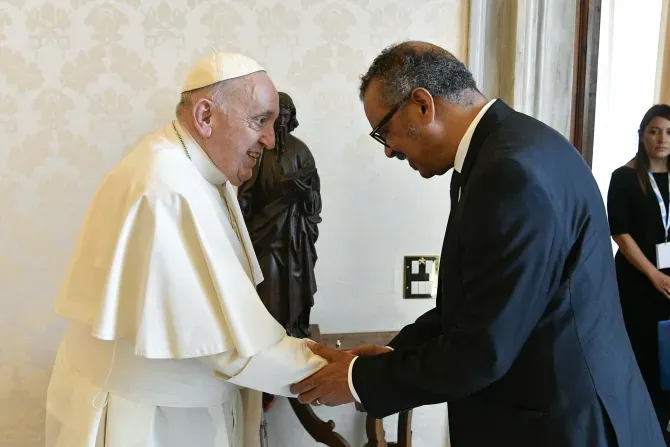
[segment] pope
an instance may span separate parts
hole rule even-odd
[[[292,397],[289,386],[315,373],[326,364],[324,359],[310,351],[306,341],[289,337],[263,306],[255,288],[263,279],[233,188],[250,178],[261,151],[275,147],[273,124],[278,115],[278,93],[265,69],[254,60],[239,54],[216,52],[196,63],[186,78],[174,121],[147,136],[102,180],[91,203],[55,307],[56,313],[70,321],[55,360],[46,403],[46,446],[115,447],[218,447],[259,445],[262,392]]]

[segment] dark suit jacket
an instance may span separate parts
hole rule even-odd
[[[606,213],[599,189],[586,163],[566,139],[543,123],[517,112],[498,100],[485,114],[476,129],[463,167],[461,197],[452,209],[441,255],[437,306],[403,329],[390,344],[396,351],[374,357],[358,357],[353,368],[353,384],[366,410],[378,418],[421,405],[448,402],[451,446],[570,447],[619,446],[661,447],[665,445],[646,387],[643,382],[623,324]]]

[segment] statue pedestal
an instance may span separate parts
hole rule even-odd
[[[308,433],[318,442],[331,447],[350,447],[350,444],[335,431],[335,423],[331,420],[324,422],[316,415],[310,405],[302,405],[295,399],[288,399],[299,420]],[[365,447],[411,447],[411,424],[412,410],[399,412],[397,442],[386,442],[382,419],[378,419],[368,415],[366,419],[366,432],[368,439]],[[396,332],[345,333],[339,334],[321,334],[318,325],[310,325],[311,339],[326,346],[337,348],[337,341],[341,342],[339,349],[347,349],[364,344],[372,344],[385,345],[395,336]],[[356,402],[356,409],[361,412],[366,411]]]

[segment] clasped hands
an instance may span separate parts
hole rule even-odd
[[[319,355],[329,363],[311,376],[291,386],[291,392],[298,395],[298,402],[305,404],[336,406],[351,403],[355,401],[349,386],[348,375],[350,365],[356,356],[373,356],[392,351],[388,347],[373,345],[363,345],[346,351],[330,348],[308,340],[308,346],[314,354]]]

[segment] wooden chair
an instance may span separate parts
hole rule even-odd
[[[324,422],[316,415],[311,406],[301,404],[295,399],[288,399],[294,412],[305,429],[315,441],[330,447],[352,447],[345,439],[335,431],[335,423],[331,420]],[[383,420],[375,418],[369,415],[366,416],[366,433],[368,440],[364,447],[411,447],[412,431],[411,433],[412,409],[399,413],[397,436],[397,442],[386,442],[385,437],[385,431],[383,427]],[[385,345],[395,336],[395,332],[359,333],[335,334],[321,334],[318,325],[310,325],[311,339],[327,346],[336,348],[338,339],[341,344],[339,349],[347,349],[364,344],[372,344]],[[356,403],[356,409],[361,412],[366,412],[360,405]]]

